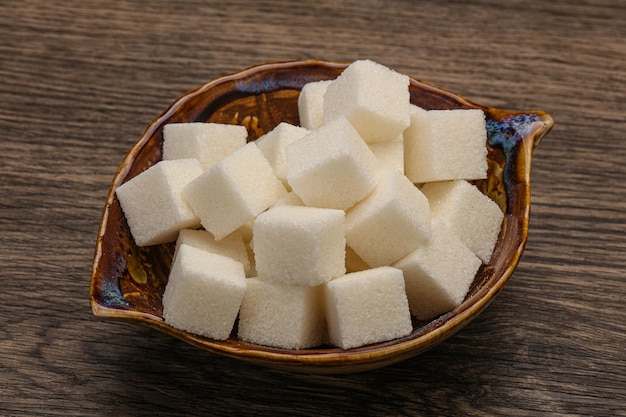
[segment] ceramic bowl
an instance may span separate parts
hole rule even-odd
[[[489,178],[476,182],[479,188],[499,204],[505,214],[501,232],[490,262],[480,268],[463,303],[453,310],[427,322],[414,322],[413,333],[403,338],[347,350],[325,347],[302,350],[287,350],[256,345],[238,340],[235,332],[225,341],[213,340],[173,328],[163,321],[161,300],[167,280],[173,249],[173,243],[139,248],[134,243],[114,191],[121,184],[161,160],[163,128],[166,123],[203,121],[245,125],[249,132],[249,140],[254,140],[283,121],[299,125],[297,100],[301,87],[309,82],[336,78],[347,64],[308,60],[303,61],[263,64],[214,80],[183,95],[151,123],[126,156],[114,177],[106,202],[97,239],[90,292],[92,310],[97,317],[122,320],[151,327],[208,351],[261,365],[301,372],[328,373],[360,372],[399,362],[423,352],[448,338],[477,316],[496,296],[510,277],[518,263],[527,239],[530,208],[530,172],[533,149],[554,124],[550,115],[541,111],[510,111],[497,109],[473,103],[453,93],[414,79],[410,81],[410,102],[427,109],[480,108],[487,114]]]

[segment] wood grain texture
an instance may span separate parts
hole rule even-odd
[[[624,416],[626,400],[626,164],[626,5],[620,1],[401,1],[359,0],[303,2],[280,0],[216,2],[196,1],[3,0],[0,4],[0,405],[0,415],[151,415],[451,415],[503,415]],[[337,376],[296,375],[257,367],[209,354],[147,328],[96,320],[91,314],[88,292],[95,238],[109,184],[119,163],[146,126],[180,94],[211,79],[257,63],[307,58],[347,61],[369,58],[482,103],[503,108],[548,110],[557,124],[536,150],[532,175],[533,203],[529,241],[518,268],[502,293],[481,316],[444,344],[412,360],[364,374]]]

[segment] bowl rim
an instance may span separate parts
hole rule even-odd
[[[94,256],[90,289],[90,302],[93,313],[96,317],[138,323],[164,332],[205,350],[259,364],[299,371],[323,373],[341,373],[363,371],[398,362],[425,351],[457,332],[489,305],[510,278],[519,262],[527,241],[530,212],[530,172],[533,149],[552,128],[554,121],[548,113],[539,110],[527,111],[509,111],[486,106],[473,102],[456,93],[409,76],[410,82],[422,89],[447,98],[462,107],[478,108],[490,114],[511,115],[529,114],[536,115],[539,121],[515,146],[518,150],[516,158],[521,158],[524,168],[519,182],[522,187],[524,211],[519,219],[519,234],[518,245],[506,267],[500,275],[492,274],[478,290],[455,309],[438,317],[422,328],[422,332],[413,332],[408,336],[387,342],[346,350],[337,348],[297,350],[287,350],[266,347],[236,340],[226,343],[191,334],[174,328],[165,323],[162,318],[149,313],[111,307],[100,303],[100,266],[103,254],[102,244],[116,187],[120,184],[129,172],[136,157],[147,142],[164,123],[193,97],[224,84],[277,71],[287,71],[303,67],[322,67],[341,70],[350,64],[310,59],[259,64],[219,77],[192,89],[180,96],[150,123],[143,133],[126,154],[122,163],[117,169],[110,187],[101,217]],[[507,200],[511,197],[507,189]]]

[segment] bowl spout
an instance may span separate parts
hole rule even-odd
[[[488,120],[487,125],[488,136],[490,145],[501,147],[506,151],[520,145],[519,141],[525,141],[529,145],[531,149],[538,145],[543,137],[550,131],[554,124],[554,120],[550,114],[540,111],[533,111],[529,112],[512,112],[508,115],[502,114]],[[502,112],[502,109],[497,112]]]

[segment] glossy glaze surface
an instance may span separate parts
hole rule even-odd
[[[163,322],[161,299],[166,283],[173,249],[173,244],[139,248],[134,244],[114,192],[115,188],[161,159],[162,129],[166,123],[201,121],[241,124],[248,128],[249,140],[254,140],[283,121],[298,125],[297,100],[300,88],[308,82],[334,78],[345,68],[345,64],[316,61],[300,61],[259,65],[210,82],[180,97],[152,123],[124,159],[112,183],[103,214],[94,259],[90,298],[94,314],[100,317],[130,321],[152,327],[210,351],[263,365],[304,372],[338,373],[363,371],[394,363],[423,352],[454,334],[484,309],[507,281],[517,264],[526,243],[530,210],[530,171],[533,148],[554,124],[551,116],[541,111],[513,112],[479,105],[443,89],[412,79],[410,84],[411,102],[427,109],[481,108],[487,116],[489,173],[488,179],[476,182],[480,189],[498,203],[505,213],[502,229],[491,261],[479,269],[465,301],[459,307],[429,322],[415,322],[413,332],[404,338],[345,351],[335,348],[318,348],[299,351],[291,351],[254,345],[240,341],[233,337],[225,341],[215,341],[175,329]]]

